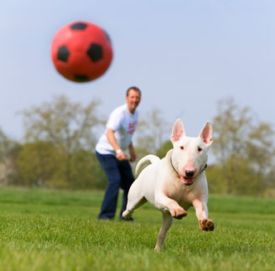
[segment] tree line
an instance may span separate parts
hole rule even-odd
[[[66,96],[54,97],[52,101],[29,108],[21,113],[24,125],[24,139],[20,142],[14,140],[7,136],[4,131],[0,129],[0,184],[33,187],[63,188],[70,189],[100,189],[105,187],[106,179],[95,157],[94,149],[100,130],[103,131],[106,120],[106,116],[100,116],[97,110],[100,104],[97,100],[91,102],[86,105],[70,101]],[[275,151],[273,126],[269,123],[258,120],[250,108],[239,106],[231,97],[218,102],[216,115],[212,121],[214,128],[214,141],[212,148],[213,162],[208,166],[207,173],[210,193],[215,193],[248,195],[275,195],[274,158]],[[138,130],[135,136],[135,144],[139,158],[149,153],[155,153],[162,158],[172,146],[169,139],[172,124],[168,123],[160,110],[154,109],[141,118]]]

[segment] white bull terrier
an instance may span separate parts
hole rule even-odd
[[[183,124],[181,120],[177,119],[172,129],[171,140],[174,148],[167,152],[166,156],[162,159],[154,155],[148,155],[142,158],[138,163],[136,167],[136,174],[140,173],[129,190],[127,206],[123,214],[124,219],[130,219],[133,211],[147,201],[151,203],[157,208],[161,210],[163,217],[162,225],[158,235],[155,250],[159,251],[163,245],[166,234],[172,223],[173,218],[180,219],[187,215],[187,209],[192,206],[195,208],[196,214],[201,230],[210,231],[214,231],[214,223],[208,217],[208,209],[207,205],[208,197],[208,187],[206,177],[204,171],[207,165],[207,152],[212,142],[212,128],[211,124],[207,122],[202,129],[198,137],[188,137],[185,133]],[[152,163],[141,171],[142,165],[149,162]]]

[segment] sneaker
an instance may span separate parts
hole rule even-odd
[[[131,216],[127,218],[125,218],[121,216],[120,219],[120,221],[133,222],[134,220],[135,219]]]

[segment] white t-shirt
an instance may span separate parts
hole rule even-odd
[[[132,140],[132,136],[136,129],[138,121],[138,113],[136,109],[133,114],[128,111],[127,103],[112,111],[107,122],[106,127],[104,134],[100,137],[98,142],[95,148],[98,153],[103,154],[115,154],[115,152],[108,140],[106,134],[107,129],[112,129],[115,133],[115,137],[121,149],[125,151],[128,147]]]

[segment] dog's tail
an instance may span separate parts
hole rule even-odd
[[[160,158],[159,157],[155,155],[150,154],[148,155],[147,155],[139,160],[136,166],[135,171],[135,176],[137,177],[142,170],[149,164],[151,164],[160,160]]]

